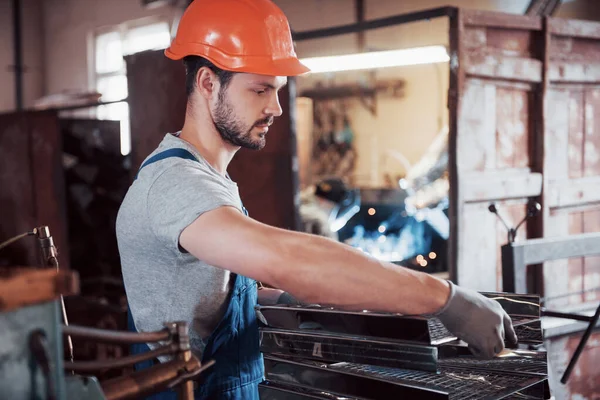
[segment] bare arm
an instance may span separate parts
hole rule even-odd
[[[445,304],[450,293],[448,283],[426,274],[378,261],[351,247],[326,238],[271,227],[246,217],[232,207],[222,207],[206,213],[198,218],[181,233],[180,245],[193,255],[212,265],[267,283],[290,293],[302,302],[333,305],[344,309],[392,312],[407,314],[421,314],[434,313]]]

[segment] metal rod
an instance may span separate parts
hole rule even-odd
[[[21,239],[28,236],[35,235],[35,232],[31,231],[33,232],[28,232],[18,235],[7,240],[1,243],[0,244],[0,250]]]
[[[172,354],[176,353],[178,349],[177,346],[167,345],[150,351],[135,355],[121,358],[102,361],[89,361],[85,362],[79,361],[73,362],[65,361],[63,369],[81,373],[85,373],[108,369],[120,368],[129,366],[156,358],[160,356]]]
[[[58,259],[58,252],[55,246],[48,226],[41,226],[34,229],[34,232],[37,236],[42,258],[43,266],[50,267],[54,267],[58,272],[60,269]],[[60,298],[60,303],[63,322],[65,326],[69,325],[64,299],[61,293]],[[71,336],[67,335],[67,346],[70,362],[74,361],[74,348]]]
[[[151,394],[158,393],[175,386],[179,384],[184,380],[188,380],[194,378],[212,365],[212,362],[202,364],[194,357],[190,360],[186,361],[178,359],[164,363],[121,377],[105,381],[101,383],[103,393],[107,400],[120,400],[144,398]]]
[[[355,4],[356,20],[357,23],[363,23],[365,20],[365,7],[364,0],[355,0]],[[357,38],[358,50],[360,52],[364,52],[366,48],[366,40],[364,31],[360,31]]]
[[[579,314],[570,313],[566,313],[542,309],[541,311],[541,315],[547,317],[553,317],[580,321],[589,322],[591,321],[593,317]]]
[[[439,17],[452,16],[456,9],[453,7],[442,7],[417,12],[393,16],[374,20],[344,25],[314,30],[293,33],[293,39],[296,41],[308,40],[333,36],[360,32],[372,29],[376,29],[406,23],[415,22]]]
[[[587,328],[578,345],[571,360],[568,365],[561,379],[561,384],[566,384],[574,367],[578,360],[592,332],[596,326],[600,317],[600,305],[599,305]]]
[[[600,287],[596,287],[596,288],[587,289],[579,291],[573,292],[571,292],[564,294],[548,297],[544,297],[540,299],[540,302],[543,303],[548,302],[546,301],[553,300],[568,297],[576,295],[581,295],[586,293],[600,291]]]
[[[21,0],[13,0],[13,38],[14,60],[15,84],[15,107],[17,111],[23,111],[23,73],[22,50],[21,19]]]
[[[105,343],[129,344],[142,343],[152,343],[169,340],[171,338],[168,330],[166,329],[160,331],[139,333],[123,331],[110,331],[102,329],[93,328],[74,325],[67,326],[63,326],[63,334],[75,337],[79,337]]]

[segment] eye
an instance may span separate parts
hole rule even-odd
[[[260,96],[265,94],[267,92],[264,90],[255,90],[255,93]]]

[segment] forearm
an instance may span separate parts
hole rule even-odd
[[[304,303],[334,304],[339,308],[401,313],[402,314],[423,314],[434,313],[446,303],[449,293],[448,283],[430,275],[400,267],[390,263],[381,262],[347,245],[320,237],[293,232],[279,233],[277,239],[278,251],[282,258],[282,273],[277,276],[276,286],[289,292]]]

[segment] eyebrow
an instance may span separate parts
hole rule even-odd
[[[256,82],[255,84],[259,86],[263,86],[267,88],[273,89],[273,90],[277,89],[277,88],[273,85],[269,83],[265,82]],[[284,88],[288,83],[287,79],[286,81],[282,86],[278,88],[278,90],[280,90]]]

